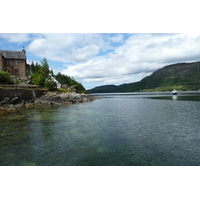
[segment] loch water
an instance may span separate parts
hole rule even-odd
[[[30,165],[41,166],[200,166],[200,92],[185,92],[181,93],[177,96],[173,96],[168,93],[133,93],[97,94],[102,98],[92,102],[61,106],[45,106],[30,109],[26,109],[13,113],[8,113],[0,116],[0,166],[26,166]]]

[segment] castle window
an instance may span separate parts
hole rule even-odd
[[[18,61],[16,59],[15,63],[16,67],[18,65]]]
[[[7,60],[6,59],[6,64],[9,65],[9,61]]]
[[[15,69],[15,75],[19,75],[19,70],[17,69]]]

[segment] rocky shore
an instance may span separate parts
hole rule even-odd
[[[28,108],[36,106],[49,105],[58,105],[58,106],[66,104],[81,103],[94,101],[95,100],[100,98],[98,97],[83,93],[69,92],[66,93],[62,92],[48,92],[42,96],[38,98],[28,100],[24,100],[21,98],[17,96],[16,96],[12,98],[7,98],[9,97],[4,98],[4,100],[0,102],[0,114],[4,113],[5,112],[11,112],[16,111],[22,108]]]

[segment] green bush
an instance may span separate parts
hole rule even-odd
[[[20,84],[20,82],[21,81],[18,80],[14,81],[14,84]]]
[[[40,74],[36,73],[37,74],[32,74],[31,76],[31,80],[34,85],[44,86],[45,82],[45,78]]]
[[[10,74],[8,72],[0,71],[0,84],[13,84],[13,82],[10,77]]]
[[[51,80],[47,80],[45,83],[45,85],[44,85],[46,89],[48,89],[50,91],[56,90],[57,89],[57,85],[55,81]]]

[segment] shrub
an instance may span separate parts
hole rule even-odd
[[[32,74],[31,77],[31,82],[35,85],[45,86],[44,85],[45,81],[45,78],[40,74]]]
[[[51,80],[47,80],[45,83],[44,87],[45,85],[45,89],[46,88],[50,91],[56,90],[57,89],[57,85],[55,81]]]
[[[10,77],[10,74],[8,72],[0,71],[0,83],[3,84],[13,84],[13,82]]]

